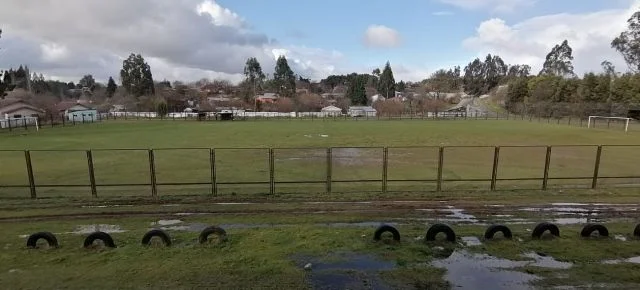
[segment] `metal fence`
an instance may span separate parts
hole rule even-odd
[[[63,197],[71,189],[79,190],[79,196],[119,196],[118,189],[108,194],[100,194],[108,188],[128,188],[155,197],[160,196],[158,188],[172,186],[181,188],[196,186],[211,196],[226,195],[220,187],[239,186],[239,191],[246,187],[259,186],[258,193],[271,195],[289,192],[306,193],[377,192],[440,192],[466,190],[504,190],[527,189],[547,190],[551,188],[581,187],[594,189],[603,186],[640,186],[640,157],[637,153],[640,145],[586,145],[564,146],[463,146],[429,147],[342,147],[320,148],[175,148],[141,149],[45,150],[0,150],[0,190],[4,190],[0,197],[30,197],[34,199],[48,195],[47,190],[60,189]],[[184,190],[169,191],[166,195],[184,194]],[[15,192],[27,189],[29,195],[23,196]],[[464,186],[451,186],[461,182]],[[187,190],[188,194],[196,192]]]

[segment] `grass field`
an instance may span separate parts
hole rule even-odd
[[[215,148],[216,176],[220,195],[239,194],[263,194],[269,192],[269,148],[274,148],[274,182],[280,182],[275,191],[281,193],[298,192],[303,189],[310,192],[325,192],[327,175],[327,147],[369,147],[365,148],[332,148],[332,191],[337,192],[381,191],[381,182],[347,183],[339,181],[360,180],[381,180],[383,169],[383,147],[388,147],[388,191],[434,191],[436,182],[405,182],[401,180],[433,180],[437,178],[438,146],[480,146],[446,148],[444,154],[443,180],[472,179],[491,179],[494,148],[485,146],[506,146],[501,148],[497,178],[543,178],[546,145],[640,145],[640,134],[603,129],[590,129],[523,121],[430,121],[399,121],[315,121],[212,122],[158,121],[114,121],[63,128],[45,128],[39,132],[16,132],[0,135],[0,148],[20,150],[79,150],[75,151],[32,151],[31,155],[36,185],[89,185],[86,150],[92,149],[97,184],[150,184],[148,148],[155,148],[155,169],[158,183],[211,183],[209,148]],[[571,178],[593,176],[597,146],[553,147],[548,177]],[[640,176],[638,147],[604,147],[601,158],[600,176]],[[0,166],[0,185],[28,185],[24,152],[0,152],[0,161],[11,166]],[[149,186],[134,187],[99,187],[99,195],[150,195]],[[159,187],[159,194],[210,194],[211,186],[167,186]],[[38,188],[41,197],[91,194],[88,187],[72,188]],[[539,189],[541,180],[528,181],[498,181],[497,189]],[[489,188],[489,181],[449,182],[443,185],[444,190],[454,189]],[[587,187],[591,185],[591,180],[570,180],[549,180],[549,186],[577,185]],[[28,197],[28,188],[3,188],[0,193],[5,196]],[[626,184],[640,182],[636,179],[607,179],[599,181],[602,185],[617,183]],[[116,148],[135,148],[141,151],[103,151]],[[236,182],[264,182],[256,185],[228,185]],[[286,184],[297,181],[314,181],[314,184]],[[162,148],[203,148],[199,149],[164,150]],[[507,146],[539,146],[535,147],[511,147]]]
[[[182,289],[206,288],[225,289],[306,289],[320,283],[340,288],[367,289],[386,286],[392,289],[444,289],[455,287],[447,276],[456,274],[430,264],[443,258],[439,245],[448,251],[488,254],[501,259],[523,260],[522,253],[543,253],[574,266],[567,269],[552,269],[528,265],[512,269],[516,274],[499,271],[497,275],[536,275],[530,285],[544,289],[553,286],[596,287],[637,290],[640,282],[636,274],[640,267],[634,263],[602,264],[603,260],[625,259],[640,255],[639,242],[630,235],[635,225],[637,188],[606,188],[615,182],[640,183],[636,179],[600,180],[599,190],[569,189],[566,185],[590,187],[591,180],[549,180],[549,191],[540,191],[540,181],[498,181],[498,191],[489,192],[489,182],[447,182],[439,193],[432,182],[389,182],[387,193],[381,193],[381,182],[343,183],[335,181],[361,179],[382,179],[383,147],[388,147],[388,180],[436,179],[439,146],[477,146],[445,148],[443,179],[490,179],[494,160],[494,146],[500,146],[498,178],[539,178],[543,176],[547,145],[578,145],[552,148],[549,177],[591,177],[593,172],[597,147],[583,145],[640,145],[640,134],[603,129],[592,129],[523,121],[323,121],[205,122],[144,121],[116,121],[0,134],[0,149],[18,151],[0,151],[0,185],[28,185],[24,150],[30,150],[35,180],[37,185],[89,184],[86,150],[92,149],[97,184],[149,183],[148,149],[153,148],[158,183],[210,182],[210,148],[214,148],[219,196],[210,196],[211,186],[160,186],[158,198],[150,198],[150,187],[98,187],[98,198],[92,198],[88,187],[37,188],[38,200],[29,199],[29,188],[0,187],[0,289],[157,289],[161,288]],[[197,231],[168,227],[175,246],[168,248],[146,248],[140,245],[141,236],[159,220],[178,220],[180,225],[223,225],[230,237],[223,245],[197,245]],[[483,241],[481,246],[469,247],[460,242],[453,245],[424,243],[423,238],[428,226],[437,222],[449,222],[459,236],[481,238],[488,223],[506,223],[514,230],[514,241]],[[599,176],[640,176],[640,157],[635,146],[603,147]],[[85,233],[75,231],[95,225],[115,226],[120,230],[113,233],[118,249],[88,250],[81,247]],[[585,240],[578,236],[582,223],[592,214],[627,241],[612,239]],[[536,221],[577,221],[561,226],[561,238],[549,241],[531,240],[530,231]],[[55,232],[62,246],[58,249],[30,250],[25,247],[25,235],[40,231]],[[372,243],[373,230],[382,222],[396,223],[403,237],[400,244]],[[274,148],[275,181],[315,180],[320,184],[277,184],[276,194],[269,196],[269,148]],[[326,194],[327,148],[332,146],[332,194]],[[231,186],[221,183],[264,180],[265,184]],[[331,264],[345,260],[348,267],[327,271]],[[461,222],[448,219],[458,209],[464,209]],[[554,203],[566,213],[545,211]],[[116,148],[138,148],[142,151],[104,151]],[[484,281],[494,282],[495,276],[477,276]],[[313,263],[310,273],[302,268],[307,263]],[[587,210],[577,203],[592,204]],[[202,148],[173,150],[165,148]]]

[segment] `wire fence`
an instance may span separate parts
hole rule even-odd
[[[61,150],[0,150],[0,197],[11,198],[76,197],[88,196],[99,197],[187,195],[204,194],[213,196],[232,195],[276,195],[290,193],[314,193],[319,194],[365,192],[439,192],[469,190],[545,190],[556,188],[640,187],[640,157],[637,153],[640,146],[599,145],[567,146],[459,146],[433,147],[342,147],[320,148],[188,148]]]

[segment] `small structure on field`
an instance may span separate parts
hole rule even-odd
[[[342,109],[339,108],[335,106],[328,106],[321,109],[321,112],[323,112],[325,116],[338,116],[342,115]]]
[[[93,122],[97,120],[98,113],[96,109],[88,105],[77,102],[62,102],[57,105],[58,110],[63,113],[65,118],[70,121],[81,122]]]
[[[350,106],[348,110],[348,115],[352,117],[375,117],[377,114],[377,110],[370,106]]]
[[[38,116],[39,115],[44,113],[44,110],[37,108],[22,100],[18,99],[7,99],[3,100],[0,100],[0,128],[15,127],[19,125],[31,125],[35,124]]]

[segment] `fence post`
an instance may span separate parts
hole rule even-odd
[[[37,199],[35,182],[34,176],[31,158],[30,151],[28,150],[24,150],[26,166],[27,171],[30,189],[30,195],[32,199]]]
[[[549,169],[550,165],[552,148],[551,146],[547,146],[545,164],[544,169],[543,182],[542,186],[542,190],[547,190],[548,185]]]
[[[330,147],[328,148],[327,149],[327,166],[326,171],[327,169],[326,184],[326,190],[328,194],[331,194],[332,190],[332,148]]]
[[[499,159],[500,147],[498,146],[495,147],[494,155],[493,168],[492,173],[491,186],[491,190],[494,191],[496,190],[497,175],[498,173]]]
[[[383,149],[383,161],[382,180],[382,192],[386,194],[387,192],[387,186],[388,166],[388,149],[389,148],[385,147]]]
[[[26,118],[22,118],[23,122],[24,129],[27,130],[28,130],[27,123],[26,122]]]
[[[593,177],[592,184],[592,189],[596,189],[597,187],[598,178],[599,172],[600,163],[602,151],[603,146],[601,145],[597,147],[596,157],[595,161]]]
[[[270,182],[270,194],[273,195],[274,195],[275,191],[275,187],[274,168],[274,152],[273,148],[269,148],[269,162]]]
[[[97,197],[97,188],[95,178],[94,165],[93,161],[92,152],[91,150],[87,150],[86,153],[88,165],[88,169],[90,182],[92,197]]]
[[[148,152],[149,158],[150,178],[151,183],[152,197],[157,197],[157,185],[156,181],[155,162],[154,153],[153,149],[149,149]]]
[[[216,166],[216,162],[215,149],[210,148],[210,162],[211,186],[212,194],[215,198],[217,195],[217,185]]]
[[[439,147],[439,156],[437,174],[437,192],[443,191],[442,190],[442,185],[443,179],[442,177],[443,173],[444,153],[444,147]]]

